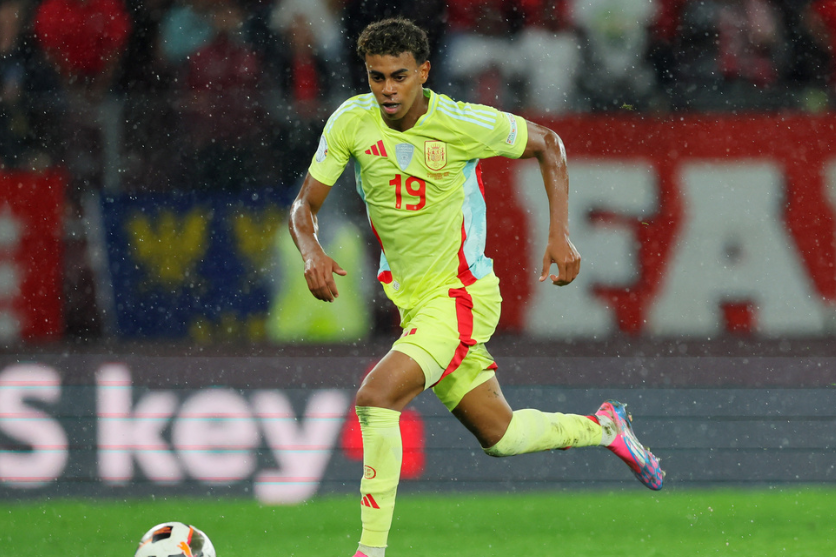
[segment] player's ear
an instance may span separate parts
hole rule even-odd
[[[429,71],[431,66],[429,60],[427,60],[419,66],[419,70],[420,80],[422,84],[426,82],[428,78]]]

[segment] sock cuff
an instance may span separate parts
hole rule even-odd
[[[517,436],[516,429],[519,423],[518,411],[514,411],[511,420],[503,437],[494,445],[490,447],[482,448],[487,455],[497,457],[509,456],[515,454],[515,448]]]
[[[607,416],[599,416],[599,421],[602,431],[602,435],[601,446],[607,447],[614,441],[617,436],[617,427]]]
[[[401,412],[385,408],[375,407],[356,406],[355,410],[361,425],[362,426],[381,427],[398,426]]]
[[[368,546],[361,543],[358,547],[358,553],[359,553],[366,557],[384,557],[386,546],[382,547]]]

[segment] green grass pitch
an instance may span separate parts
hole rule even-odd
[[[689,557],[706,555],[819,557],[836,554],[836,489],[829,487],[786,487],[770,489],[677,490],[656,493],[647,491],[561,491],[532,494],[498,494],[400,495],[387,554],[392,557],[464,557],[515,556],[620,557],[636,555]],[[210,535],[220,557],[348,557],[354,554],[359,533],[359,501],[356,496],[319,497],[299,506],[273,507],[242,499],[135,500],[102,502],[67,500],[0,503],[0,555],[11,557],[89,556],[132,557],[140,535],[157,523],[176,519],[193,524]]]

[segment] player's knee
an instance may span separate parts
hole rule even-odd
[[[413,399],[424,390],[424,377],[419,367],[417,373],[410,376],[406,374],[393,374],[385,370],[381,372],[376,369],[366,377],[358,389],[355,401],[356,406],[367,407],[375,407],[401,411]]]
[[[358,390],[356,395],[355,404],[356,406],[365,407],[384,407],[383,398],[377,390],[369,387],[364,384]]]
[[[495,457],[501,457],[512,456],[514,453],[507,440],[508,433],[506,429],[505,434],[498,438],[496,442],[488,446],[482,446],[483,450],[488,456]]]
[[[355,401],[355,406],[366,407],[373,407],[399,410],[396,397],[389,391],[379,388],[379,385],[370,385],[367,383],[363,383],[358,390]]]
[[[503,445],[501,439],[500,442],[492,446],[488,447],[483,447],[483,451],[489,456],[498,458],[503,457],[512,456],[514,453],[507,450]]]

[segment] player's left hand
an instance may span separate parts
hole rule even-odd
[[[572,282],[578,276],[580,269],[581,257],[578,251],[568,237],[560,240],[550,238],[544,255],[542,272],[539,281],[544,282],[548,276],[554,285],[563,286]],[[557,264],[558,274],[549,274],[552,263]]]

